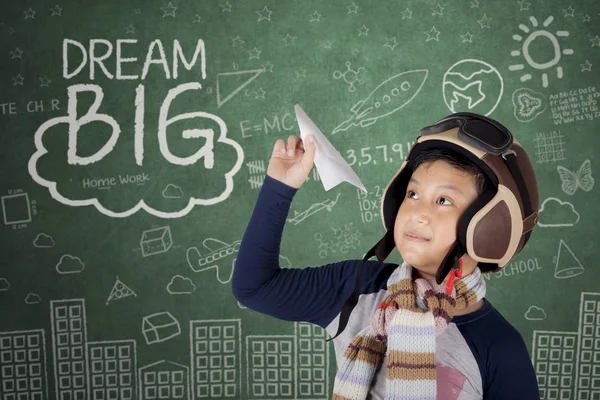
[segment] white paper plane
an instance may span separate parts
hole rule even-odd
[[[314,135],[316,148],[314,163],[324,187],[326,191],[336,186],[341,182],[346,181],[366,192],[367,192],[359,177],[319,129],[298,104],[295,107],[296,116],[300,131],[300,135],[305,144],[307,141],[307,136]]]

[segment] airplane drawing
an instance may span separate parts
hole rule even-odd
[[[203,241],[203,245],[209,252],[203,256],[196,247],[189,248],[186,253],[186,257],[189,267],[195,272],[202,272],[211,269],[216,269],[216,275],[218,282],[224,284],[229,282],[232,277],[234,264],[234,260],[226,266],[221,267],[216,263],[221,260],[230,256],[239,251],[241,240],[237,240],[229,244],[214,238],[208,238]]]
[[[316,203],[311,205],[307,210],[302,212],[294,211],[294,218],[288,218],[286,222],[293,223],[295,226],[310,216],[324,209],[331,211],[333,207],[337,202],[340,195],[339,192],[334,200],[327,200],[320,203]]]

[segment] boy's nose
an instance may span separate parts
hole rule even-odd
[[[422,207],[420,207],[412,211],[409,217],[410,220],[416,222],[422,223],[426,223],[430,222],[431,218],[430,212],[429,210]]]
[[[433,206],[424,202],[420,202],[414,205],[410,210],[409,218],[416,222],[422,223],[426,223],[430,221],[433,210],[432,208]]]

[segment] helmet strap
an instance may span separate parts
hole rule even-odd
[[[449,251],[440,265],[436,273],[436,280],[437,284],[441,284],[451,270],[458,270],[460,265],[459,260],[466,252],[457,240]]]

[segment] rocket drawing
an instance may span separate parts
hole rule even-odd
[[[395,112],[411,102],[420,91],[428,75],[428,69],[406,71],[393,76],[379,84],[365,99],[360,101],[351,108],[352,116],[334,129],[332,135],[355,126],[365,127],[373,124],[379,119],[387,116]]]

